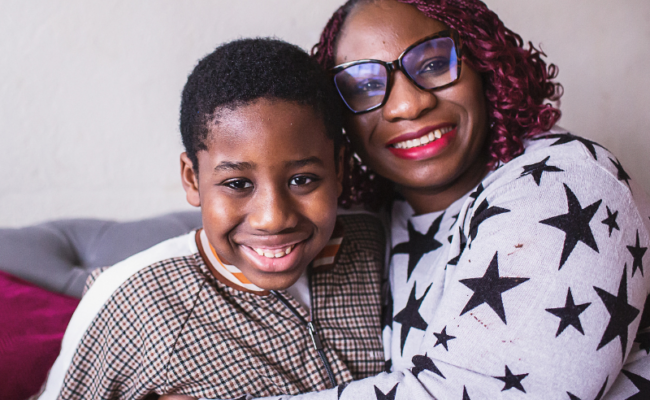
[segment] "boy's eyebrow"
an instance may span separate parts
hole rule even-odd
[[[234,170],[239,171],[250,170],[255,168],[255,164],[248,162],[237,162],[223,161],[214,168],[214,172],[227,171],[232,171]]]
[[[313,164],[324,165],[323,161],[319,158],[315,156],[314,156],[299,160],[295,160],[289,161],[285,163],[285,166],[288,167],[298,168]]]

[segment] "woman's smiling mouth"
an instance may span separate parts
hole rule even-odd
[[[408,149],[423,146],[429,143],[442,138],[442,136],[448,133],[454,129],[454,126],[447,126],[429,132],[429,133],[413,139],[409,139],[389,144],[393,147],[399,149]]]
[[[400,158],[408,160],[424,160],[435,156],[443,151],[456,136],[457,129],[456,125],[447,124],[443,126],[428,127],[416,132],[404,134],[388,142],[386,146],[391,153]]]

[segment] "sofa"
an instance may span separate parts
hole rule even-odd
[[[127,222],[92,219],[72,219],[53,221],[16,229],[0,229],[0,327],[0,400],[24,400],[38,391],[58,353],[65,328],[81,297],[87,277],[94,269],[109,266],[165,240],[188,232],[201,226],[200,211],[171,213],[152,218]]]

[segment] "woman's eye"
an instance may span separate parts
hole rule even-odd
[[[223,185],[232,189],[237,190],[242,190],[252,188],[253,184],[249,181],[244,179],[234,179],[236,180],[231,180],[224,183]]]
[[[436,59],[429,60],[425,63],[423,65],[418,72],[418,75],[425,74],[441,74],[446,72],[449,68],[449,60],[446,58],[434,58]]]
[[[377,80],[373,80],[369,79],[358,83],[357,86],[357,91],[360,92],[371,92],[375,91],[384,90],[385,85],[383,81]]]
[[[302,186],[307,185],[315,181],[316,179],[310,176],[298,175],[299,176],[295,176],[290,179],[289,184],[291,186]]]

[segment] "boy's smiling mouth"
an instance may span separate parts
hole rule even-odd
[[[295,246],[295,243],[284,248],[274,249],[263,248],[251,247],[256,253],[267,258],[280,258],[290,254]]]
[[[258,271],[266,273],[275,273],[289,271],[296,267],[302,259],[305,245],[309,241],[309,237],[299,240],[284,241],[286,243],[267,243],[263,244],[258,241],[246,243],[240,243],[239,246],[243,254],[248,260]]]

